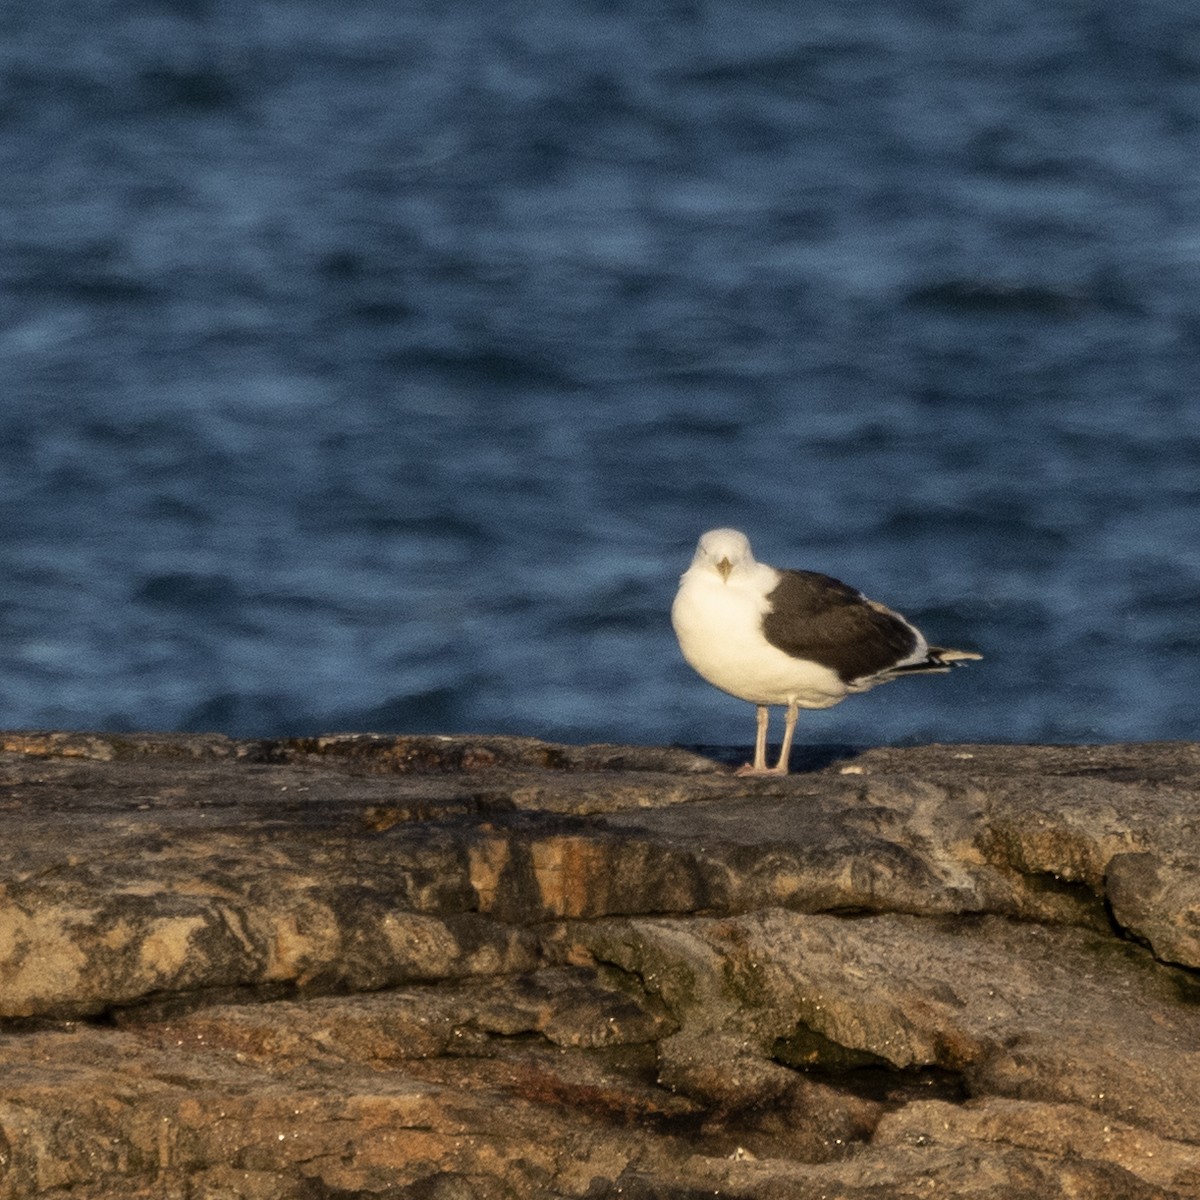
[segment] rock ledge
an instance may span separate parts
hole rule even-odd
[[[514,1197],[759,1198],[980,1197],[1200,1198],[1200,745],[950,746],[810,753],[810,769],[780,780],[738,780],[715,758],[674,748],[554,745],[522,738],[348,736],[245,742],[205,735],[0,734],[0,804],[9,834],[0,845],[0,1198],[239,1200],[489,1200]]]

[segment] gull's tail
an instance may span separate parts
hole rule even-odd
[[[910,673],[943,673],[968,661],[982,659],[982,654],[971,651],[932,646],[928,648],[926,659],[916,663],[894,668],[884,673],[887,677]]]

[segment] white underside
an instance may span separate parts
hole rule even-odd
[[[794,704],[807,709],[828,708],[852,693],[869,689],[874,680],[862,680],[848,686],[834,671],[815,662],[792,657],[769,644],[761,631],[761,619],[770,610],[766,597],[779,579],[778,572],[764,564],[755,564],[745,579],[734,575],[726,583],[715,570],[692,569],[684,574],[672,608],[672,622],[685,660],[707,682],[733,696],[755,704],[776,705]]]

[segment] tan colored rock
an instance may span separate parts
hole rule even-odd
[[[1100,1113],[1088,1112],[1077,1105],[1045,1103],[990,1097],[961,1104],[950,1104],[940,1101],[914,1102],[881,1118],[874,1139],[877,1148],[902,1144],[921,1148],[936,1146],[969,1154],[982,1144],[1022,1148],[1056,1160],[1114,1164],[1144,1184],[1185,1195],[1200,1191],[1200,1156],[1194,1143],[1162,1138],[1144,1128],[1119,1121]]]
[[[787,1066],[843,1070],[883,1063],[902,1070],[934,1068],[960,1075],[967,1093],[1076,1104],[1200,1146],[1200,1008],[1180,1000],[1196,985],[1189,975],[1155,961],[1145,950],[1083,930],[1042,926],[993,917],[954,921],[895,915],[843,918],[771,910],[734,918],[640,920],[587,927],[578,932],[599,960],[625,968],[661,999],[681,1030],[660,1044],[665,1079],[705,1104],[741,1110],[785,1078]]]
[[[559,747],[529,739],[351,736],[237,743],[221,737],[4,734],[0,772],[0,1200],[330,1200],[507,1200],[514,1197],[858,1197],[1200,1198],[1200,942],[1198,936],[1200,746],[1097,747],[929,747],[810,757],[823,766],[782,779],[743,780],[690,751],[629,747]]]
[[[1200,961],[1200,857],[1194,852],[1173,853],[1156,850],[1116,854],[1107,862],[1104,886],[1114,919],[1133,936],[1153,947],[1156,954],[1164,960],[1195,967]]]

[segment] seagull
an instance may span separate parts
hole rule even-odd
[[[953,666],[983,657],[975,652],[930,646],[922,634],[902,616],[834,578],[815,572],[775,568],[756,561],[745,533],[723,527],[702,534],[689,569],[682,575],[670,615],[683,657],[700,676],[719,689],[757,706],[757,729],[753,762],[739,769],[742,775],[786,775],[798,710],[829,708],[851,695],[904,675],[948,671]],[[785,728],[779,759],[773,768],[765,764],[770,704],[786,706]]]

